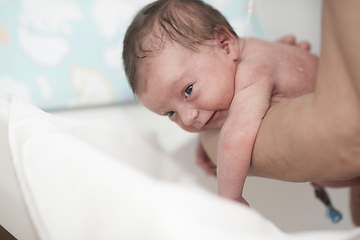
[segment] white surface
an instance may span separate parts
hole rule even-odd
[[[211,192],[216,194],[216,179],[207,175],[195,164],[196,134],[188,133],[183,131],[175,124],[166,118],[152,113],[140,105],[136,104],[130,105],[88,109],[80,109],[76,111],[70,111],[54,112],[54,115],[66,123],[78,132],[78,136],[82,136],[87,135],[89,139],[100,140],[95,136],[107,136],[99,126],[116,129],[120,129],[130,123],[135,124],[136,130],[155,134],[160,147],[166,151],[172,154],[173,159],[168,164],[169,169],[179,168],[192,175],[195,179],[188,179],[182,176],[182,179],[176,174],[169,172],[168,176],[163,176],[164,180],[185,183],[194,184]],[[348,188],[336,189],[327,189],[333,204],[343,215],[343,220],[337,224],[333,224],[330,220],[325,217],[325,208],[321,202],[316,199],[312,187],[307,183],[288,183],[275,180],[253,177],[249,177],[246,181],[244,192],[245,197],[252,207],[274,223],[282,230],[288,232],[294,232],[316,230],[347,230],[353,228],[349,211],[349,193]],[[114,138],[109,142],[99,141],[104,144],[94,142],[93,145],[99,147],[101,144],[101,149],[107,152],[114,152],[115,146],[111,147],[110,146],[117,143]],[[133,164],[140,163],[136,160],[132,160]],[[93,131],[86,131],[89,127]],[[107,130],[110,132],[116,130]],[[115,153],[113,157],[117,157]]]
[[[37,234],[34,228],[26,207],[22,194],[20,190],[18,181],[13,164],[9,146],[8,135],[8,120],[10,108],[10,104],[9,99],[0,98],[0,197],[0,224],[13,234],[14,232],[14,236],[19,239],[30,239],[28,240],[38,239]]]
[[[189,164],[194,164],[192,159],[184,159],[184,154],[189,148],[186,142],[163,145],[159,139],[168,138],[169,134],[149,135],[141,131],[133,131],[132,124],[115,132],[107,131],[101,133],[102,141],[117,141],[109,146],[117,157],[110,157],[106,152],[98,151],[103,146],[98,146],[90,134],[96,125],[109,129],[118,125],[101,124],[99,118],[84,120],[80,131],[80,118],[75,119],[74,115],[86,117],[87,110],[81,114],[57,114],[73,125],[69,128],[56,118],[37,109],[17,99],[12,99],[9,123],[9,135],[12,158],[20,185],[21,193],[28,209],[23,214],[29,213],[40,239],[182,239],[255,239],[350,239],[355,236],[360,237],[360,230],[328,232],[304,232],[294,235],[287,235],[281,232],[270,222],[261,216],[255,211],[229,201],[220,199],[215,195],[198,188],[201,184],[194,173],[195,168],[188,169],[179,164],[177,157]],[[106,112],[126,118],[125,114],[117,112],[118,108],[106,108],[99,111],[95,109],[89,110],[99,116]],[[19,224],[12,233],[16,236],[25,229]],[[87,142],[80,140],[71,133],[75,130]],[[191,140],[191,137],[176,135],[179,138]],[[138,151],[133,151],[132,144],[138,147]],[[138,113],[148,114],[140,108]],[[168,130],[173,127],[163,125]],[[130,136],[134,141],[128,142]],[[203,174],[200,178],[207,179]],[[8,215],[6,219],[14,218]]]
[[[32,220],[41,239],[187,239],[191,237],[198,239],[217,239],[224,237],[228,239],[236,238],[241,235],[247,235],[252,238],[263,239],[264,235],[278,238],[281,234],[276,227],[256,213],[245,207],[221,199],[198,188],[160,182],[140,172],[121,160],[132,159],[134,151],[129,151],[125,140],[137,134],[119,134],[118,136],[122,141],[117,148],[121,158],[112,158],[72,135],[68,128],[51,115],[45,113],[36,108],[13,97],[11,104],[9,124],[9,140],[13,161],[20,184],[20,188]],[[151,159],[148,152],[144,151],[155,139],[141,143],[136,141],[136,145],[141,151],[143,163]],[[159,159],[171,158],[158,148],[150,148]],[[161,179],[161,160],[156,166],[154,162],[148,169],[151,176],[153,167],[157,167]]]

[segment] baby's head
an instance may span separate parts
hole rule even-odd
[[[199,0],[158,0],[142,9],[135,17],[128,29],[124,39],[123,58],[126,75],[133,91],[144,106],[155,112],[169,117],[187,131],[204,131],[209,119],[219,110],[227,108],[231,102],[230,97],[225,97],[226,103],[224,101],[224,94],[228,95],[232,91],[235,71],[234,65],[214,50],[215,38],[220,48],[229,54],[230,44],[237,46],[237,36],[233,29],[224,17],[216,10]],[[180,88],[181,96],[187,104],[187,109],[179,102],[174,100],[176,93],[174,92],[176,88]],[[207,96],[211,94],[212,99],[218,99],[214,95],[216,90],[221,99],[216,102],[211,101],[205,97],[205,90]],[[221,127],[222,122],[215,125],[208,128]],[[200,114],[200,110],[206,110],[207,114]],[[196,91],[201,89],[203,92],[202,96]],[[232,87],[223,87],[226,83]],[[209,106],[204,106],[206,100]],[[232,80],[232,84],[226,82]],[[234,53],[239,49],[234,49]],[[223,88],[223,92],[218,91]]]
[[[128,80],[133,91],[136,95],[139,89],[139,80],[138,74],[140,65],[142,60],[157,51],[161,50],[166,42],[176,42],[189,49],[196,50],[200,44],[205,44],[213,38],[218,26],[222,26],[228,29],[229,32],[235,36],[237,36],[235,32],[223,15],[209,5],[199,0],[159,0],[144,7],[135,17],[127,31],[124,39],[123,58],[125,70]]]

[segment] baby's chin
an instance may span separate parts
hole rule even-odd
[[[199,129],[194,127],[184,127],[180,126],[182,129],[188,132],[194,133],[198,133],[207,131],[208,130],[203,128]]]
[[[184,126],[186,127],[179,126],[184,130],[187,131],[187,132],[198,133],[204,132],[212,129],[217,129],[222,127],[223,126],[210,125],[206,125],[204,126],[200,129],[193,127]]]

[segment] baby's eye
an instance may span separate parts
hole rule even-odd
[[[189,97],[192,91],[193,85],[189,85],[185,90],[184,93],[185,98]]]
[[[175,113],[175,111],[168,111],[166,114],[170,117],[172,117]]]

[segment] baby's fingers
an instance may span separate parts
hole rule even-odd
[[[296,41],[295,37],[292,35],[287,35],[285,36],[284,36],[276,41],[276,42],[290,45],[295,45]]]
[[[307,41],[302,41],[298,43],[297,44],[295,36],[291,35],[287,35],[277,40],[276,42],[280,43],[285,44],[296,46],[299,48],[306,50],[306,51],[310,51],[311,47],[310,43]]]
[[[307,51],[310,51],[311,47],[309,42],[307,41],[302,41],[297,44],[298,47]]]
[[[236,200],[238,202],[247,206],[249,206],[248,202],[241,196],[240,198]]]

